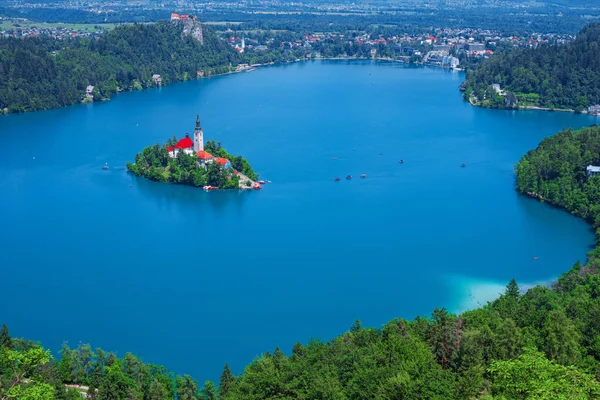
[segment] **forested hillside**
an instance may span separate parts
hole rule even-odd
[[[165,22],[155,24],[140,24],[120,26],[97,40],[81,40],[59,41],[46,38],[12,39],[0,39],[0,111],[20,112],[54,108],[81,102],[84,98],[85,90],[88,85],[94,86],[94,99],[106,99],[121,90],[139,89],[155,85],[152,79],[153,74],[161,74],[162,84],[196,78],[198,72],[212,74],[228,72],[230,64],[238,64],[238,54],[204,27],[204,44],[188,36],[182,37],[182,27]]]
[[[600,127],[595,126],[575,131],[569,129],[543,140],[537,149],[530,151],[523,157],[516,167],[517,177],[517,190],[538,197],[549,203],[565,209],[576,215],[585,219],[593,225],[598,237],[600,237],[600,185],[600,178],[588,178],[586,169],[588,165],[600,165]]]
[[[465,97],[482,106],[497,108],[512,108],[520,106],[535,106],[553,108],[565,108],[582,111],[591,105],[600,104],[600,23],[595,23],[586,26],[571,43],[551,46],[543,45],[535,49],[527,49],[495,54],[483,63],[474,71],[470,71],[465,82]],[[492,84],[500,84],[505,96],[499,94],[492,88]]]

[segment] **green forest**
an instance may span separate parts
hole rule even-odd
[[[0,40],[0,112],[22,112],[55,108],[78,103],[84,99],[85,90],[88,85],[94,86],[93,99],[108,99],[119,91],[145,88],[157,85],[151,77],[155,74],[161,75],[162,84],[196,78],[200,72],[205,76],[227,72],[232,64],[237,65],[239,61],[237,53],[207,28],[203,27],[204,44],[188,36],[182,37],[182,27],[166,22],[159,22],[155,24],[136,24],[119,26],[96,40],[85,39],[61,41],[48,38],[6,39]]]
[[[589,106],[600,104],[600,23],[593,23],[584,27],[573,42],[560,45],[541,45],[534,49],[524,49],[507,52],[498,52],[484,62],[475,70],[469,71],[464,85],[466,98],[481,106],[495,108],[513,108],[525,106],[535,106],[556,109],[569,109],[582,112]],[[500,84],[505,96],[500,95],[492,88],[492,84]]]
[[[593,126],[575,131],[571,129],[566,130],[543,140],[535,150],[530,151],[521,159],[516,168],[517,178],[517,189],[521,192],[538,198],[550,204],[567,210],[573,214],[585,219],[595,228],[597,238],[600,238],[600,179],[588,177],[586,169],[588,165],[600,165],[600,127]]]
[[[213,186],[223,189],[238,189],[240,184],[240,177],[234,171],[240,172],[252,180],[257,180],[258,176],[245,158],[229,154],[220,144],[209,140],[205,145],[205,150],[214,156],[224,158],[230,161],[231,166],[225,166],[212,162],[206,163],[204,167],[199,165],[196,155],[188,155],[180,151],[175,158],[169,157],[168,147],[177,144],[177,138],[173,137],[163,145],[156,144],[145,148],[135,156],[135,163],[126,163],[127,169],[136,175],[158,182],[165,182],[200,187],[207,185]]]

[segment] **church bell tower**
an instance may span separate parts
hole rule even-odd
[[[199,151],[204,150],[203,133],[200,122],[199,115],[197,115],[195,131],[194,132],[194,152],[196,153]]]

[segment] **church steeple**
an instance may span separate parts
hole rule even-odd
[[[196,123],[196,127],[194,133],[194,150],[197,154],[198,151],[204,150],[203,136],[203,132],[201,127],[199,115],[197,115]]]

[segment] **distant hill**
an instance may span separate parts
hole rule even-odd
[[[210,29],[203,27],[203,42],[182,34],[184,27],[166,22],[159,22],[155,24],[139,24],[120,26],[96,40],[55,40],[47,38],[8,39],[0,40],[0,112],[22,112],[61,107],[92,98],[86,95],[86,88],[93,85],[93,90],[90,94],[94,100],[107,99],[119,91],[145,88],[159,84],[153,75],[160,75],[161,84],[197,78],[197,76],[216,74],[229,71],[229,65],[238,63],[239,55],[228,45],[216,37]]]
[[[481,64],[479,68],[470,72],[464,85],[466,98],[470,98],[473,103],[481,106],[497,108],[513,108],[521,106],[535,106],[553,108],[565,108],[582,111],[588,106],[600,104],[600,22],[585,26],[573,42],[562,45],[542,45],[535,49],[528,49],[496,54]],[[504,93],[499,94],[493,89],[492,84],[499,84]]]

